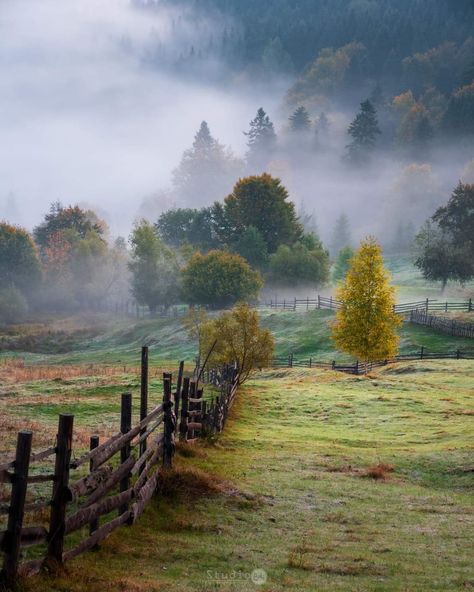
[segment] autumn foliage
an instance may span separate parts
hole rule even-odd
[[[332,337],[339,349],[352,355],[361,360],[367,361],[390,358],[397,353],[399,339],[397,329],[401,322],[394,312],[395,297],[394,290],[389,283],[389,275],[384,266],[381,248],[374,239],[368,238],[363,242],[351,261],[351,265],[344,282],[338,290],[337,297],[342,303],[342,307],[337,313],[332,332]]]

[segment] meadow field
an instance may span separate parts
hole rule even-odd
[[[472,530],[474,525],[472,439],[474,411],[472,381],[473,361],[422,361],[386,367],[368,376],[355,377],[330,371],[286,369],[262,371],[240,390],[230,421],[221,437],[190,446],[179,446],[174,470],[162,477],[161,492],[136,525],[118,530],[104,543],[100,551],[88,553],[69,563],[59,578],[44,576],[24,582],[26,592],[67,591],[234,591],[385,591],[464,590],[474,588],[474,571],[472,567]],[[2,415],[14,426],[27,419],[40,435],[51,431],[60,408],[73,410],[84,439],[92,429],[103,433],[118,418],[120,390],[137,388],[139,382],[133,373],[110,376],[72,376],[63,380],[33,378],[9,386],[22,397],[2,392]],[[264,570],[268,581],[258,586],[250,581],[254,569]],[[159,381],[152,379],[152,397],[161,397]]]
[[[417,361],[390,365],[364,376],[353,376],[322,369],[269,369],[258,371],[240,390],[224,433],[191,445],[179,444],[173,470],[162,474],[159,493],[136,525],[116,530],[97,551],[85,554],[67,564],[57,577],[46,574],[22,582],[23,592],[155,592],[168,589],[172,592],[325,591],[447,591],[474,589],[472,530],[474,525],[472,439],[474,424],[473,387],[474,361],[463,360]],[[141,345],[150,346],[150,406],[162,401],[162,371],[176,372],[178,360],[185,359],[187,373],[193,369],[196,344],[186,335],[180,318],[135,319],[102,314],[69,317],[52,316],[2,330],[0,334],[0,459],[12,456],[17,431],[28,427],[34,431],[34,450],[50,447],[60,411],[75,415],[74,455],[88,448],[90,434],[100,434],[102,441],[116,432],[120,416],[120,395],[127,390],[135,394],[134,416],[137,420]],[[276,355],[325,361],[351,359],[335,350],[330,335],[333,312],[321,310],[307,312],[261,310],[262,325],[272,331],[276,340]],[[405,322],[400,332],[400,353],[471,349],[472,340],[453,337]],[[0,489],[0,503],[8,501],[5,488]],[[26,548],[25,559],[35,557]]]

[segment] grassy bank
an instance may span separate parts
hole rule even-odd
[[[115,532],[99,552],[87,554],[71,562],[60,579],[39,578],[26,582],[26,591],[155,591],[188,592],[309,591],[443,591],[466,590],[474,586],[474,572],[471,559],[474,510],[472,499],[472,378],[473,362],[418,362],[385,368],[371,377],[354,377],[330,372],[303,370],[270,371],[259,374],[241,391],[225,432],[218,440],[178,454],[179,476],[170,476],[164,484],[167,496],[158,497],[137,525]],[[264,569],[269,580],[257,587],[248,578],[253,569]]]
[[[179,319],[169,318],[139,321],[132,319],[117,319],[105,316],[98,317],[69,320],[70,329],[63,329],[63,338],[59,343],[60,349],[55,349],[51,343],[55,328],[45,324],[42,331],[28,333],[27,327],[18,328],[18,334],[7,336],[13,346],[1,352],[1,357],[22,357],[27,363],[46,364],[89,364],[138,365],[140,347],[144,344],[149,345],[151,358],[154,363],[174,364],[179,359],[193,360],[197,345],[187,337]],[[261,315],[263,325],[272,331],[276,340],[276,354],[281,357],[293,352],[296,356],[325,361],[350,359],[335,350],[330,335],[330,323],[335,318],[331,311],[318,310],[307,312],[276,311],[262,310]],[[435,333],[431,329],[406,323],[401,329],[400,352],[405,353],[416,351],[422,346],[429,350],[463,349],[473,347],[472,340],[452,337],[445,334]],[[22,335],[20,331],[26,332],[29,337]]]

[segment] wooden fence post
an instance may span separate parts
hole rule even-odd
[[[424,346],[421,346],[420,355],[420,359],[423,359],[424,353]]]
[[[321,307],[321,303],[320,296],[318,293],[318,309],[322,308]]]
[[[96,449],[99,445],[99,435],[94,435],[90,437],[90,450]],[[99,525],[99,519],[97,518],[90,522],[89,529],[89,534],[91,535],[98,529]],[[93,462],[91,458],[89,465],[89,469],[91,473],[93,469]],[[98,549],[98,544],[93,548]]]
[[[20,558],[21,540],[21,533],[23,525],[24,509],[27,491],[27,483],[32,441],[32,431],[24,431],[18,432],[17,439],[17,444],[13,477],[6,535],[3,545],[5,551],[3,568],[1,580],[9,587],[14,586],[16,582],[18,567]]]
[[[429,308],[429,300],[430,299],[426,298],[425,306],[426,312],[426,314],[428,314]]]
[[[188,426],[188,416],[189,404],[188,400],[189,396],[190,377],[185,377],[183,381],[183,385],[181,397],[181,411],[179,431],[180,436],[180,440],[185,441],[187,438]]]
[[[473,310],[472,303],[472,298],[469,298],[468,307],[468,312],[471,312]]]
[[[148,370],[148,357],[149,351],[147,346],[143,346],[141,350],[141,372],[140,405],[140,422],[148,415],[148,379],[149,375]],[[146,438],[140,443],[139,455],[141,456],[147,449],[147,443]],[[142,436],[146,431],[146,426],[141,432]]]
[[[55,475],[53,485],[52,504],[50,518],[49,536],[47,558],[48,562],[53,565],[61,565],[63,556],[65,532],[66,504],[70,499],[70,493],[68,488],[73,429],[74,416],[71,414],[60,414],[59,421],[57,439],[55,467]]]
[[[125,434],[131,430],[132,424],[132,393],[123,393],[121,397],[121,416],[120,433]],[[123,464],[129,459],[131,450],[130,442],[127,442],[120,451],[121,464]],[[120,481],[120,493],[127,491],[130,485],[130,474],[126,474]],[[129,507],[128,502],[119,507],[118,512],[119,516],[126,512]]]
[[[177,380],[176,390],[175,394],[174,409],[175,417],[178,418],[179,416],[179,412],[181,397],[181,392],[183,380],[184,366],[184,361],[180,361]],[[178,425],[176,421],[176,432],[178,429]]]
[[[174,435],[176,422],[173,410],[172,390],[171,377],[169,376],[164,378],[163,385],[164,394],[163,398],[164,418],[164,431],[163,454],[163,468],[171,468],[172,464],[172,459],[174,452]]]

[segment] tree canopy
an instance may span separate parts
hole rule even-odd
[[[215,250],[203,255],[195,252],[182,271],[183,285],[183,298],[190,304],[208,305],[213,308],[220,308],[229,306],[239,301],[248,301],[256,298],[263,284],[259,273],[251,269],[248,263],[240,256],[222,251]]]
[[[178,263],[174,252],[161,242],[157,236],[152,225],[146,221],[142,221],[135,226],[130,239],[132,250],[131,260],[129,266],[132,276],[131,282],[133,295],[139,304],[148,305],[151,312],[155,312],[160,305],[166,308],[179,300],[179,283],[180,277]]]
[[[337,298],[341,303],[341,308],[337,312],[332,331],[333,340],[338,348],[364,361],[371,361],[390,358],[396,354],[399,340],[397,330],[401,322],[394,311],[395,298],[394,288],[390,286],[388,273],[384,267],[381,249],[374,239],[369,238],[363,241],[351,261],[351,265],[342,284],[337,291]]]
[[[294,204],[288,200],[288,192],[279,179],[275,178],[265,173],[259,176],[253,176],[241,179],[237,182],[231,194],[225,198],[223,211],[231,243],[238,240],[242,233],[251,226],[255,227],[263,238],[270,254],[276,251],[280,244],[291,244],[299,238],[302,232],[302,228],[297,219]]]
[[[3,289],[12,287],[21,291],[24,295],[28,295],[37,287],[41,277],[41,270],[37,250],[31,237],[27,231],[23,229],[4,222],[0,222],[0,283]]]

